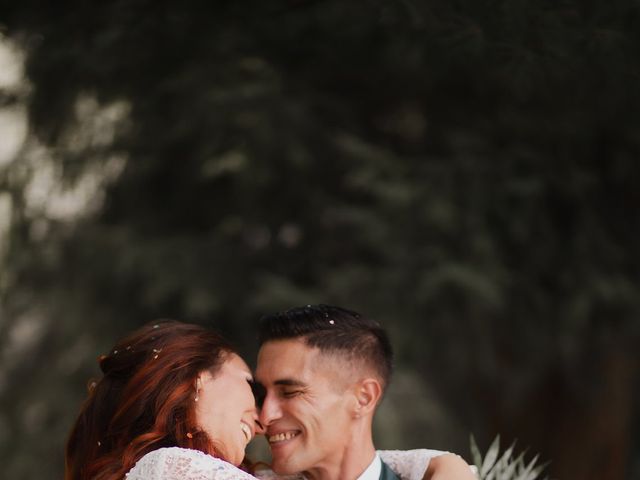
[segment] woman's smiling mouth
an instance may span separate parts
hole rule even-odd
[[[247,443],[248,443],[252,440],[253,436],[253,432],[251,428],[247,423],[243,422],[241,422],[241,429],[246,439]]]

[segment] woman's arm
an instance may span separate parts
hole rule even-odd
[[[387,464],[402,480],[423,480],[425,474],[432,459],[448,453],[436,450],[420,449],[412,450],[381,450],[377,452],[383,462]]]
[[[477,476],[473,472],[470,466],[460,457],[454,454],[446,454],[432,459],[429,464],[424,476],[422,480],[477,480]]]
[[[478,480],[470,466],[459,456],[443,451],[423,449],[416,449],[412,450],[382,450],[378,452],[382,460],[403,480]]]

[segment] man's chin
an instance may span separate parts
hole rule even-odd
[[[294,465],[288,462],[284,461],[279,461],[275,459],[272,459],[271,467],[274,472],[279,475],[292,475],[300,472],[296,470]]]
[[[270,443],[270,447],[272,460],[272,470],[276,473],[282,475],[290,475],[299,473],[306,470],[307,466],[305,460],[305,453],[300,443],[300,439],[298,436],[284,441]]]
[[[273,471],[277,474],[282,475],[292,475],[297,474],[307,469],[305,465],[300,464],[300,462],[297,462],[290,458],[284,458],[272,457],[272,462],[271,467]]]

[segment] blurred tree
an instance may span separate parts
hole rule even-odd
[[[499,432],[508,441],[516,437],[552,461],[550,475],[562,479],[622,478],[639,441],[630,426],[638,414],[639,223],[638,156],[640,152],[640,57],[639,6],[631,0],[593,1],[361,1],[186,2],[115,1],[99,5],[73,1],[51,4],[30,0],[1,7],[0,20],[5,35],[24,51],[30,92],[14,99],[29,102],[30,135],[13,161],[0,166],[0,184],[10,213],[2,262],[0,344],[0,458],[9,477],[36,478],[61,469],[61,443],[76,411],[95,356],[126,330],[157,316],[212,322],[250,355],[255,318],[266,311],[320,301],[353,307],[383,321],[393,334],[402,367],[414,369],[456,419],[457,437],[451,444],[424,436],[425,424],[405,416],[404,446],[431,446],[464,451],[470,427],[485,442]],[[391,406],[403,400],[390,395]]]

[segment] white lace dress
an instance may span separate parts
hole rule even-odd
[[[126,480],[255,480],[255,477],[241,470],[229,463],[196,450],[173,447],[157,449],[142,457],[126,475]],[[405,451],[382,451],[378,452],[383,461],[404,480],[421,480],[428,466],[430,459],[447,452],[432,450],[421,449]],[[302,475],[279,476],[268,470],[260,470],[257,475],[264,480],[303,480]]]

